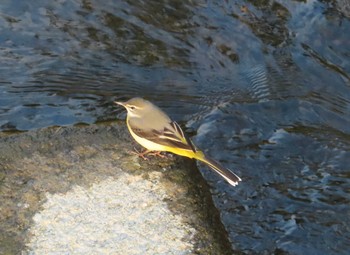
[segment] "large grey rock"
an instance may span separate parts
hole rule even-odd
[[[216,210],[212,205],[208,187],[191,161],[170,157],[163,159],[151,157],[149,161],[145,161],[130,153],[134,145],[124,126],[105,124],[87,126],[60,128],[50,128],[34,131],[9,135],[1,133],[0,141],[0,254],[182,254],[231,254],[231,250]]]

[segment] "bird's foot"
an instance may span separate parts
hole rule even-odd
[[[131,151],[131,153],[136,155],[141,158],[145,160],[149,160],[148,159],[145,155],[151,152],[148,150],[142,151],[144,152],[140,151],[134,147],[134,149],[135,150]]]
[[[149,150],[148,155],[157,156],[161,158],[166,158],[166,156],[162,154],[161,155],[161,151],[150,151]]]
[[[161,151],[151,151],[146,149],[145,151],[142,151],[144,152],[137,150],[134,146],[134,151],[131,151],[131,153],[135,154],[139,157],[145,160],[149,160],[146,156],[146,155],[157,156],[161,157],[162,158],[166,158],[166,156],[161,154]]]

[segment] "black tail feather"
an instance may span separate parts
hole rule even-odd
[[[204,155],[204,157],[200,159],[198,159],[205,163],[209,166],[216,172],[220,175],[229,183],[233,186],[236,186],[241,180],[242,179],[230,170],[223,166],[218,162],[211,158],[206,155]]]

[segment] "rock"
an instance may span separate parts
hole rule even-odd
[[[0,254],[133,254],[231,254],[231,247],[219,219],[218,213],[212,203],[208,188],[192,161],[176,157],[161,159],[150,156],[150,160],[145,161],[130,153],[134,146],[124,125],[106,123],[97,125],[48,128],[24,133],[8,134],[0,133]]]

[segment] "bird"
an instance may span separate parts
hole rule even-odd
[[[166,113],[153,103],[140,97],[134,97],[125,102],[115,101],[114,103],[125,107],[127,111],[126,123],[131,136],[142,146],[146,149],[146,153],[154,151],[159,152],[170,152],[178,155],[196,159],[208,165],[213,170],[226,180],[231,186],[236,186],[241,180],[241,178],[218,162],[207,155],[202,151],[196,147],[187,135],[183,131],[179,124],[171,119]]]

